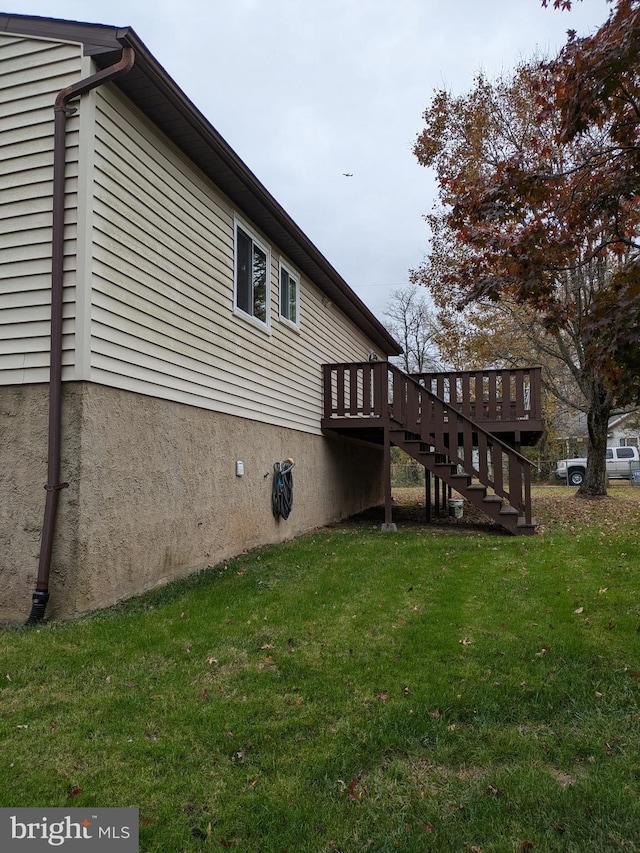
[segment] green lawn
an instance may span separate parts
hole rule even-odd
[[[380,534],[375,514],[280,545],[258,550],[172,586],[74,624],[0,632],[0,806],[139,806],[142,851],[204,851],[226,849],[259,853],[354,853],[358,851],[640,851],[640,489],[614,487],[608,500],[589,502],[578,499],[564,486],[535,489],[540,536],[516,538],[474,524],[475,516],[424,527],[407,491],[399,494],[398,534]]]

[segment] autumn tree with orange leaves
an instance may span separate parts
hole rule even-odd
[[[536,327],[539,338],[568,369],[582,396],[589,429],[588,472],[579,492],[586,496],[606,494],[605,454],[609,416],[618,408],[640,399],[640,380],[633,370],[638,354],[638,296],[637,291],[640,157],[635,143],[640,122],[636,62],[632,62],[633,45],[640,49],[637,2],[619,1],[608,22],[591,39],[577,39],[573,33],[559,57],[552,62],[523,65],[511,78],[490,83],[479,75],[470,94],[457,98],[445,91],[437,92],[425,114],[425,127],[414,148],[420,162],[436,170],[441,204],[440,229],[452,241],[449,256],[440,250],[436,281],[450,303],[462,309],[509,305],[519,307]],[[626,26],[635,25],[635,39],[622,36],[622,18]],[[625,42],[612,45],[613,33]],[[623,54],[614,67],[613,56]]]

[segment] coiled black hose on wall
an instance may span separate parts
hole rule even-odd
[[[276,517],[280,517],[285,520],[289,517],[293,504],[293,481],[292,470],[294,466],[294,462],[292,458],[288,458],[282,462],[275,462],[274,469],[272,491],[272,505],[273,513]]]

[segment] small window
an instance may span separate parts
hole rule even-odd
[[[291,269],[280,263],[280,317],[297,326],[299,322],[299,278]]]
[[[622,459],[627,458],[634,458],[634,451],[632,447],[620,447],[617,451],[618,458]]]
[[[613,451],[611,448],[607,448],[606,451],[606,459],[613,459]]]
[[[237,309],[266,325],[268,324],[269,282],[269,251],[247,230],[236,223],[235,256],[235,305]]]

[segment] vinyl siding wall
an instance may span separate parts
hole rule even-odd
[[[269,246],[271,266],[270,330],[264,329],[234,312],[233,267],[234,215],[244,218],[171,144],[112,88],[104,87],[97,91],[91,328],[91,380],[126,389],[278,425],[319,433],[322,404],[322,362],[364,360],[373,346],[358,328],[324,299],[314,284],[301,279],[299,331],[279,320],[278,266],[280,251],[256,231],[261,241]]]
[[[54,103],[57,92],[81,76],[82,60],[80,46],[40,40],[0,35],[0,384],[21,384],[48,380],[51,261],[51,237]],[[76,115],[68,120],[67,150],[67,190],[65,223],[64,362],[68,379],[74,360],[74,305],[78,171],[79,119]]]
[[[63,380],[90,381],[264,422],[319,434],[322,411],[322,363],[365,360],[373,345],[359,329],[303,277],[300,282],[300,330],[279,320],[279,248],[256,234],[271,249],[270,327],[267,331],[234,312],[234,216],[253,225],[113,87],[106,84],[73,103],[80,110],[67,120],[67,140]],[[78,45],[4,35],[0,36],[0,384],[26,384],[48,380],[53,150],[53,105],[57,91],[93,71]]]

